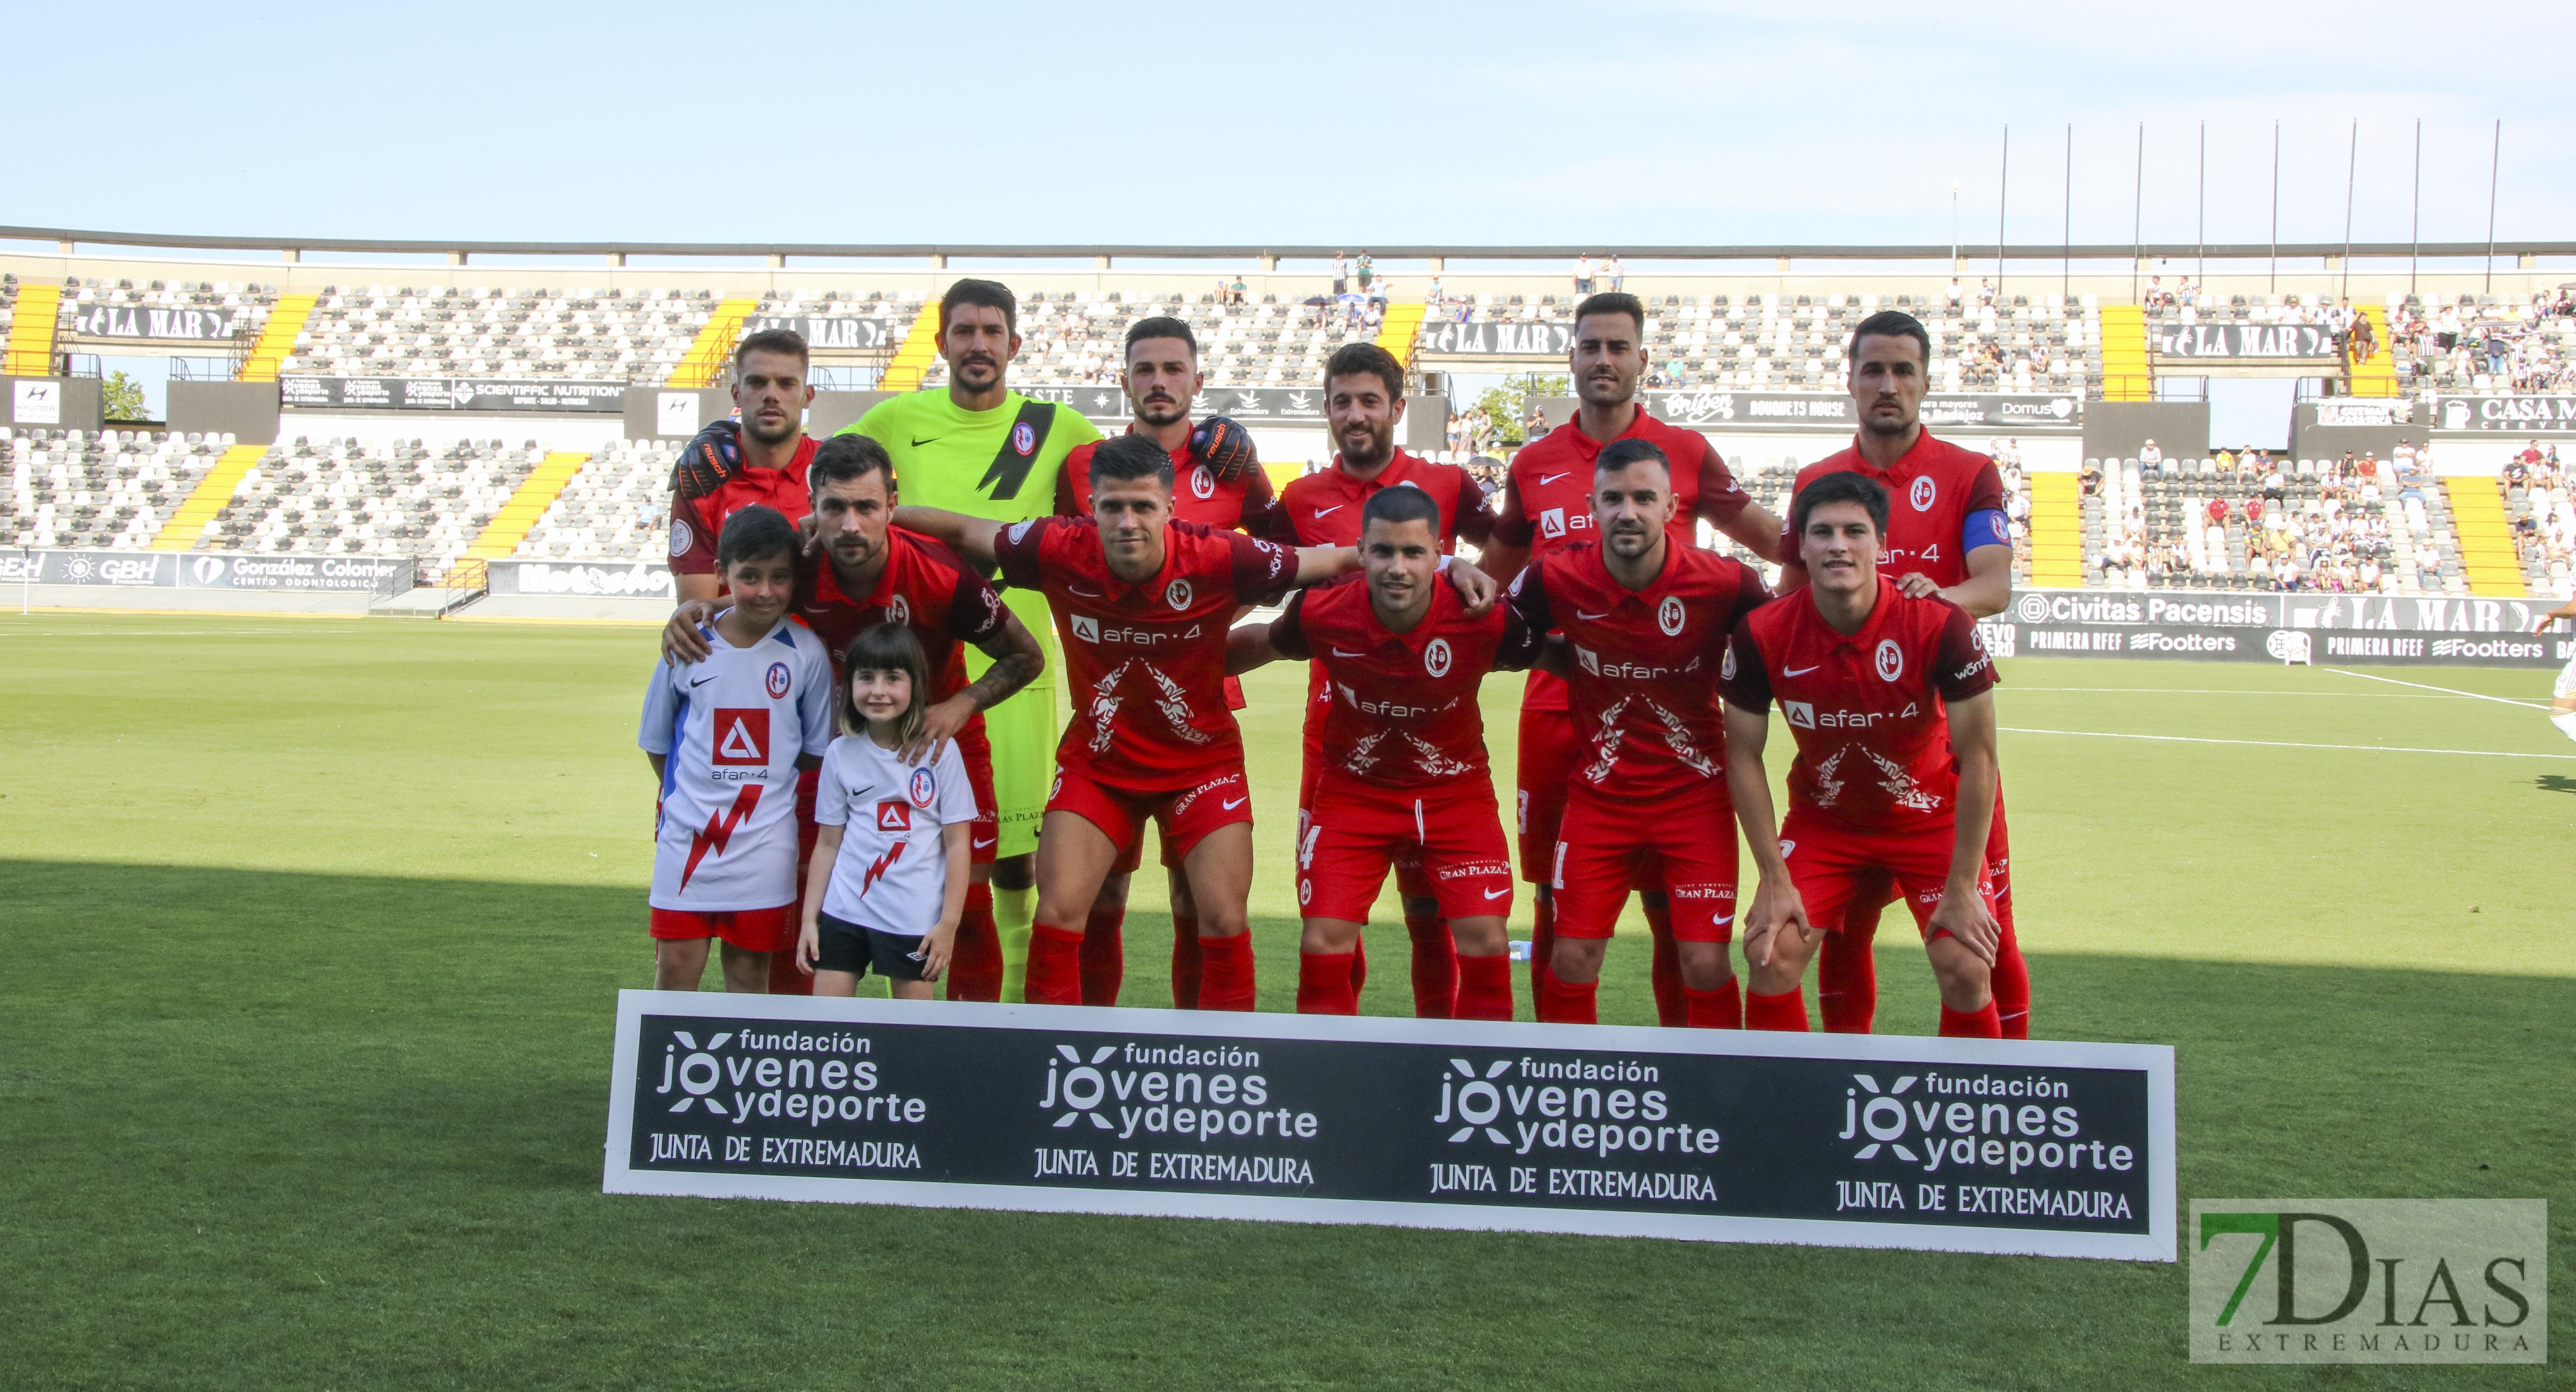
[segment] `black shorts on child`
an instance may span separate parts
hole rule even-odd
[[[888,980],[913,981],[922,980],[924,963],[921,957],[927,937],[899,935],[869,928],[824,913],[818,915],[818,951],[816,969],[844,972],[863,977],[871,967]]]

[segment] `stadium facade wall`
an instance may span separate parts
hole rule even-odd
[[[100,430],[104,425],[102,381],[92,377],[0,377],[0,411],[7,411],[4,423],[14,428]]]
[[[172,380],[167,385],[167,429],[183,433],[231,434],[240,444],[274,444],[279,436],[281,417],[280,390],[275,382],[203,382]]]
[[[2095,401],[2086,403],[2083,432],[2083,455],[2091,459],[2134,459],[2147,440],[2153,440],[2168,459],[2198,458],[2209,455],[2210,406],[2205,402],[2121,402]]]
[[[2546,600],[2332,594],[2312,591],[2281,593],[2162,591],[2139,592],[2022,588],[2006,613],[1979,622],[1989,650],[1999,658],[2108,657],[2247,662],[2548,668],[2576,658],[2576,632],[2532,633],[2539,616],[2553,606]]]

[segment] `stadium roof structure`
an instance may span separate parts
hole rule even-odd
[[[948,259],[1110,260],[1116,258],[1168,260],[1325,260],[1363,247],[1382,260],[1454,258],[1467,261],[1565,260],[1610,249],[1608,244],[1531,246],[1387,245],[1354,241],[1337,245],[958,244],[954,243],[851,244],[792,242],[703,243],[599,241],[568,242],[212,235],[0,226],[0,241],[52,242],[67,255],[83,244],[145,248],[276,252],[291,260],[303,251],[445,255],[458,265],[473,255],[760,258],[782,265],[786,258],[928,260],[937,265]],[[2028,260],[2199,257],[2222,260],[2331,257],[2371,258],[2576,255],[2576,241],[2501,240],[2488,242],[2022,244],[1791,245],[1615,246],[1620,256],[1633,261],[1946,261],[1956,258]]]

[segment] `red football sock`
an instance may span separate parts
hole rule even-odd
[[[1555,931],[1555,913],[1552,893],[1542,887],[1533,896],[1533,931],[1529,964],[1531,991],[1534,1002],[1539,998],[1541,983],[1551,961]]]
[[[1202,957],[1195,911],[1185,912],[1176,908],[1173,913],[1174,939],[1171,962],[1171,986],[1174,1009],[1198,1009],[1202,967]]]
[[[969,883],[948,969],[948,1000],[999,1001],[1003,968],[990,884]]]
[[[1668,894],[1651,891],[1640,895],[1641,908],[1652,938],[1650,979],[1659,1025],[1666,1027],[1681,1027],[1687,1019],[1687,1003],[1679,969],[1678,952],[1673,934],[1670,902]]]
[[[2007,900],[1998,916],[2001,928],[1996,958],[1990,973],[1990,988],[2001,1025],[2001,1038],[2029,1039],[2030,985],[2026,961],[2019,947]]]
[[[1448,922],[1436,916],[1407,915],[1405,922],[1412,943],[1411,982],[1418,1018],[1446,1019],[1454,1016],[1459,985],[1459,958]]]
[[[1198,1009],[1250,1011],[1255,1008],[1255,980],[1254,959],[1250,934],[1246,932],[1224,937],[1203,937],[1200,941],[1202,957],[1202,976]]]
[[[1736,980],[1731,977],[1717,988],[1705,992],[1684,988],[1687,1005],[1687,1025],[1692,1028],[1737,1029],[1743,1026],[1743,1014]]]
[[[1024,1001],[1033,1004],[1075,1005],[1080,1003],[1078,960],[1083,937],[1082,932],[1037,921],[1033,926],[1024,979]]]
[[[1300,977],[1296,1008],[1299,1014],[1357,1015],[1357,999],[1350,986],[1350,954],[1304,953],[1300,959]]]
[[[1559,981],[1550,970],[1543,970],[1539,977],[1537,993],[1537,1013],[1540,1021],[1552,1023],[1597,1024],[1597,981],[1575,985]]]
[[[1095,902],[1090,912],[1078,956],[1081,1003],[1086,1005],[1115,1006],[1123,979],[1123,945],[1122,930],[1125,906],[1119,901]]]
[[[1794,988],[1789,992],[1769,995],[1753,992],[1747,985],[1743,1013],[1743,1028],[1806,1033],[1809,1029],[1809,1021],[1802,988]]]
[[[2001,1038],[2000,1024],[1996,1001],[1991,997],[1980,1010],[1969,1012],[1956,1011],[1945,1004],[1941,1007],[1938,1034],[1944,1037],[1985,1038]]]
[[[1455,1006],[1455,1019],[1510,1021],[1513,1017],[1511,961],[1507,953],[1490,956],[1459,955],[1457,959],[1459,983]]]
[[[1364,938],[1354,941],[1351,965],[1351,990],[1355,998],[1364,985],[1368,974],[1368,964]]]
[[[1866,1034],[1873,1030],[1876,993],[1873,945],[1878,915],[1874,909],[1863,923],[1848,914],[1840,932],[1826,934],[1818,961],[1818,1007],[1824,1031],[1841,1033]]]

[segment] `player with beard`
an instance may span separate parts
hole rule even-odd
[[[699,601],[707,614],[724,587],[716,562],[718,540],[725,520],[749,505],[770,507],[793,523],[806,516],[809,506],[806,472],[818,445],[803,432],[804,413],[815,393],[808,382],[809,352],[803,337],[790,330],[772,329],[748,335],[734,350],[731,395],[741,419],[711,423],[685,446],[675,466],[668,560],[682,608]],[[818,768],[800,773],[795,800],[800,852],[797,873],[800,886],[817,836],[813,815],[819,777]],[[779,952],[769,962],[772,994],[810,994],[811,978],[795,968],[792,952]],[[675,614],[672,626],[696,633]]]
[[[1350,548],[1291,548],[1170,519],[1172,472],[1169,455],[1148,437],[1124,436],[1103,443],[1092,457],[1093,515],[1089,519],[1040,518],[1008,526],[941,510],[905,506],[896,524],[929,535],[1048,598],[1064,645],[1077,716],[1062,741],[1038,852],[1039,905],[1024,992],[1030,1003],[1077,1004],[1080,929],[1107,876],[1152,819],[1173,846],[1198,905],[1202,956],[1200,1009],[1251,1009],[1254,981],[1247,912],[1253,849],[1240,730],[1222,698],[1228,624],[1237,609],[1358,568]],[[1448,577],[1477,608],[1491,601],[1491,582],[1472,567],[1458,566]]]
[[[1745,919],[1748,1026],[1795,1031],[1808,1028],[1799,980],[1817,939],[1843,923],[1842,902],[1864,886],[1893,879],[1916,919],[1941,994],[1941,1036],[1999,1038],[2000,1025],[1988,978],[2000,935],[1986,864],[1997,785],[1993,666],[1969,614],[1936,594],[1911,595],[1877,568],[1890,510],[1888,492],[1863,473],[1845,470],[1808,482],[1792,502],[1793,527],[1810,584],[1745,618],[1733,635],[1721,676],[1731,792],[1760,877]],[[1779,700],[1799,751],[1788,776],[1791,812],[1777,828],[1763,759],[1772,700]]]
[[[1193,427],[1187,411],[1204,385],[1195,337],[1186,321],[1158,316],[1137,321],[1126,331],[1123,385],[1133,414],[1126,433],[1150,436],[1169,453],[1175,472],[1174,519],[1255,536],[1267,535],[1276,498],[1248,432],[1231,419],[1213,415]],[[1124,968],[1122,931],[1134,863],[1123,861],[1106,883],[1086,922],[1080,960],[1083,1004],[1116,1005]],[[1188,885],[1165,845],[1164,858],[1174,930],[1170,987],[1175,1008],[1196,1008],[1200,971],[1196,914]],[[1056,514],[1071,517],[1091,516],[1090,458],[1097,445],[1083,445],[1068,456],[1057,485]],[[1243,709],[1240,683],[1229,675],[1226,688],[1229,709]]]
[[[869,437],[842,435],[823,443],[809,468],[814,538],[823,548],[823,557],[800,556],[789,615],[822,637],[839,683],[844,653],[858,635],[883,622],[907,628],[922,646],[931,676],[919,743],[902,752],[909,761],[932,763],[952,737],[959,745],[978,814],[970,838],[969,883],[951,958],[948,995],[953,1000],[998,1001],[1004,981],[990,888],[995,812],[990,749],[981,713],[1013,695],[1044,671],[1044,649],[989,585],[950,551],[889,525],[897,495],[884,447]],[[715,612],[708,601],[684,601],[664,635],[665,656],[678,664],[703,660],[708,647],[697,626]],[[969,683],[963,659],[970,646],[992,661],[983,676]]]
[[[1240,672],[1280,657],[1313,661],[1326,675],[1321,768],[1309,788],[1308,821],[1296,846],[1298,899],[1304,916],[1298,1006],[1300,1013],[1357,1014],[1355,957],[1371,907],[1393,863],[1410,861],[1455,935],[1458,984],[1448,1012],[1465,1019],[1506,1020],[1512,1018],[1508,923],[1512,877],[1488,767],[1477,689],[1502,649],[1524,650],[1503,610],[1472,614],[1439,578],[1441,512],[1426,490],[1398,487],[1372,493],[1364,505],[1360,549],[1365,580],[1347,578],[1291,595],[1278,620],[1237,628],[1229,641],[1229,664]]]
[[[1860,423],[1853,446],[1802,468],[1795,487],[1838,472],[1856,472],[1880,484],[1892,498],[1879,564],[1909,599],[1938,595],[1979,619],[2002,613],[2011,600],[2013,559],[2000,474],[1991,458],[1934,438],[1919,422],[1920,403],[1928,385],[1929,334],[1918,320],[1901,310],[1883,310],[1857,324],[1847,350],[1849,389]],[[1826,1031],[1870,1033],[1877,998],[1873,944],[1882,909],[1896,893],[1894,879],[1883,875],[1856,888],[1817,958],[1818,1008]],[[2004,1038],[2028,1038],[2031,985],[2014,924],[2005,813],[1999,801],[1993,816],[1988,864],[2001,931],[1991,975]],[[1782,592],[1808,583],[1793,544],[1783,557]]]
[[[1566,677],[1573,725],[1580,739],[1558,840],[1542,864],[1558,909],[1552,951],[1537,973],[1541,1021],[1595,1023],[1598,977],[1607,941],[1648,856],[1656,858],[1668,897],[1686,1026],[1734,1028],[1741,1018],[1727,952],[1736,910],[1736,849],[1724,764],[1723,726],[1710,691],[1737,621],[1769,598],[1758,574],[1739,561],[1680,544],[1671,533],[1677,507],[1667,455],[1650,439],[1618,439],[1599,451],[1591,482],[1593,533],[1601,538],[1539,555],[1513,580],[1510,603],[1527,645],[1561,646],[1565,656],[1548,664]],[[1505,665],[1522,665],[1535,655],[1506,652]]]
[[[1441,555],[1452,554],[1460,537],[1480,546],[1490,541],[1494,524],[1484,493],[1462,467],[1428,462],[1399,449],[1395,439],[1405,411],[1402,364],[1374,342],[1344,344],[1327,362],[1324,377],[1328,426],[1339,451],[1328,468],[1289,481],[1275,512],[1275,539],[1305,546],[1357,546],[1367,502],[1383,489],[1405,486],[1423,491],[1436,506],[1436,541]],[[1418,857],[1408,854],[1397,861],[1396,878],[1412,952],[1411,981],[1418,1017],[1449,1018],[1458,990],[1456,939]],[[1311,664],[1300,797],[1301,845],[1318,776],[1327,766],[1322,734],[1330,705],[1325,663]],[[1365,951],[1354,939],[1354,991],[1365,976]]]
[[[1645,308],[1635,295],[1611,292],[1589,296],[1578,305],[1568,360],[1579,406],[1573,419],[1517,452],[1505,476],[1502,508],[1482,563],[1497,580],[1507,582],[1530,557],[1597,540],[1589,489],[1601,451],[1618,440],[1636,439],[1651,442],[1671,461],[1671,523],[1675,545],[1694,545],[1694,519],[1703,519],[1765,560],[1779,561],[1779,520],[1746,496],[1704,434],[1664,423],[1644,411],[1634,398],[1649,364],[1643,343]],[[1527,678],[1518,741],[1518,813],[1523,877],[1534,885],[1533,987],[1549,960],[1557,913],[1548,871],[1581,743],[1569,713],[1566,683],[1542,670]],[[1655,944],[1651,974],[1660,1023],[1684,1024],[1689,1008],[1680,973],[1670,902],[1650,858],[1641,869],[1642,908]],[[1731,974],[1723,990],[1733,999]]]
[[[1098,431],[1071,406],[1030,399],[1009,390],[1006,369],[1023,344],[1016,328],[1016,297],[998,282],[968,278],[953,283],[938,303],[938,351],[950,374],[946,390],[915,392],[881,402],[841,432],[867,435],[883,444],[894,463],[897,484],[906,501],[1008,524],[1047,515],[1053,500],[1053,482],[1070,451],[1100,439]],[[1027,952],[1036,843],[1055,743],[1055,654],[1048,654],[1048,671],[1013,697],[984,712],[991,747],[999,821],[992,878],[994,909],[1004,952],[1006,998]],[[1004,591],[1004,599],[1043,645],[1052,631],[1044,600],[1031,593]],[[969,675],[981,677],[986,664],[980,651],[968,656]]]

